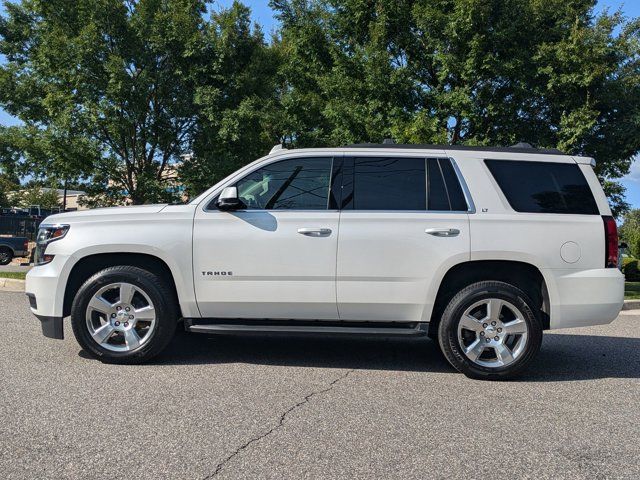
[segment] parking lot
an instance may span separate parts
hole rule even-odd
[[[30,315],[23,294],[0,292],[0,326],[5,336],[0,351],[0,478],[183,478],[188,479],[237,478],[640,478],[640,317],[625,313],[609,326],[549,333],[534,366],[519,380],[501,383],[473,381],[453,371],[445,362],[434,343],[427,340],[287,337],[211,337],[179,332],[170,348],[150,365],[128,367],[104,365],[83,355],[67,324],[64,342],[43,338],[38,321]]]

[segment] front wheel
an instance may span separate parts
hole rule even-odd
[[[104,362],[126,364],[140,363],[148,360],[162,351],[172,339],[177,324],[177,312],[175,295],[164,280],[152,272],[140,268],[128,266],[114,266],[103,270],[95,274],[85,282],[79,290],[73,302],[71,312],[71,321],[75,337],[85,351]]]
[[[512,285],[497,281],[483,281],[468,286],[459,292],[449,303],[440,322],[438,334],[440,346],[446,358],[452,366],[469,377],[479,379],[502,379],[514,376],[530,362],[540,349],[542,338],[542,326],[532,302],[521,290]]]
[[[10,249],[5,247],[1,247],[3,248],[0,248],[0,265],[7,265],[12,261],[13,257],[13,251]]]

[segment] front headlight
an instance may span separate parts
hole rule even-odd
[[[54,256],[46,254],[46,248],[51,242],[62,239],[66,234],[71,226],[68,225],[40,225],[36,240],[36,246],[34,258],[34,266],[43,265],[49,263],[53,260]]]

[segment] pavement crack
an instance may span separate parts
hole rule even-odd
[[[214,472],[204,477],[203,480],[208,480],[213,478],[219,474],[226,464],[253,444],[269,436],[282,427],[288,415],[307,403],[315,396],[328,392],[334,388],[336,384],[343,380],[355,370],[351,369],[329,383],[328,386],[323,389],[314,391],[305,396],[303,399],[289,408],[281,415],[277,424],[264,433],[249,440],[234,451],[217,465]]]

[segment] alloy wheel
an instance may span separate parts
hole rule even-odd
[[[528,340],[529,332],[527,323],[523,314],[517,307],[508,301],[497,298],[488,298],[474,303],[464,312],[458,324],[457,333],[459,343],[466,357],[474,363],[481,366],[490,368],[505,367],[516,361],[523,353]]]
[[[148,341],[156,326],[157,314],[153,303],[148,295],[140,288],[130,283],[122,282],[110,284],[99,289],[90,300],[86,310],[86,324],[89,332],[94,341],[103,348],[117,352],[126,352],[136,349]]]

